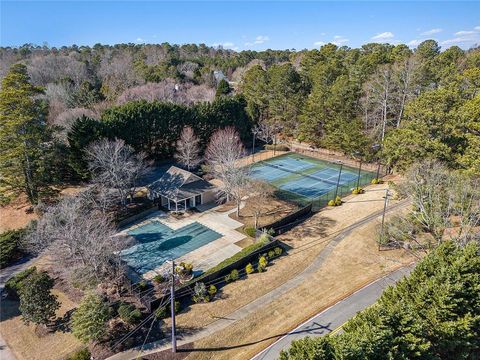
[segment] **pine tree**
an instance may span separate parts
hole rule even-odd
[[[31,85],[25,64],[14,64],[3,80],[0,92],[0,186],[7,191],[21,192],[25,193],[31,203],[37,203],[41,191],[46,190],[50,180],[48,163],[49,155],[52,151],[51,133],[47,126],[45,119],[46,115],[46,104],[37,97],[42,93],[41,88]]]
[[[60,307],[60,305],[55,295],[51,294],[54,282],[52,278],[45,272],[34,272],[22,284],[19,290],[20,304],[19,309],[22,315],[23,321],[27,323],[31,322],[38,324],[47,325],[55,315],[56,310]]]
[[[228,82],[224,79],[222,79],[217,86],[216,95],[217,98],[223,96],[228,95],[231,91],[231,89]]]
[[[73,313],[71,326],[73,334],[80,340],[85,343],[92,341],[100,341],[106,334],[106,322],[110,317],[110,310],[99,295],[93,294],[88,294],[83,299],[77,310]]]

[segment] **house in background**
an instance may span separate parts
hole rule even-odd
[[[189,208],[214,202],[216,198],[215,194],[216,188],[213,184],[188,171],[179,168],[172,165],[161,178],[151,184],[147,187],[149,199],[156,201],[162,206],[173,211],[183,211]]]

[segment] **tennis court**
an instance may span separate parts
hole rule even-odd
[[[327,202],[334,197],[338,182],[338,187],[337,192],[340,196],[346,193],[350,193],[352,188],[356,187],[358,180],[359,186],[363,186],[369,183],[376,176],[373,173],[353,168],[347,166],[311,158],[307,156],[294,153],[290,153],[260,162],[252,166],[251,177],[268,182],[278,189],[277,193],[283,198],[292,200],[298,203],[305,204],[309,202]]]

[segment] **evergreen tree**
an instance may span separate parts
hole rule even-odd
[[[87,294],[82,300],[81,304],[73,314],[71,325],[73,334],[80,340],[85,343],[92,341],[99,341],[107,334],[106,326],[106,322],[110,317],[110,309],[100,296],[95,294]]]
[[[53,147],[51,133],[45,121],[46,113],[46,104],[37,97],[42,93],[42,89],[31,84],[25,64],[14,64],[2,81],[2,86],[0,90],[0,186],[8,191],[22,192],[26,194],[31,203],[37,203],[42,191],[48,190],[48,184],[51,180],[48,159]]]
[[[23,281],[19,290],[20,304],[19,309],[22,315],[22,320],[27,323],[31,322],[38,324],[47,325],[55,315],[56,311],[60,306],[56,296],[50,293],[54,283],[53,279],[45,272],[33,272],[27,279]]]
[[[230,94],[231,90],[229,83],[224,79],[222,79],[219,83],[216,90],[216,97],[226,96],[226,95]]]

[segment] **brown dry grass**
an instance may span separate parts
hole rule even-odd
[[[25,196],[20,196],[15,199],[9,204],[5,206],[0,207],[0,232],[24,227],[32,220],[37,219],[37,215],[33,212],[32,206],[28,202]]]
[[[35,325],[25,325],[22,321],[18,311],[18,302],[11,300],[2,300],[2,304],[0,328],[0,333],[18,360],[36,360],[40,359],[45,360],[53,359],[51,360],[61,359],[70,353],[81,347],[81,343],[69,332],[64,332],[58,331],[39,338],[35,333]],[[61,308],[57,312],[57,316],[61,317],[70,310],[77,306],[76,304],[69,300],[63,293],[56,289],[51,291],[58,296],[58,300],[61,304]]]
[[[402,250],[396,250],[385,252],[379,252],[373,234],[378,223],[371,222],[358,229],[339,243],[322,267],[315,273],[310,276],[298,287],[267,304],[261,309],[251,314],[227,328],[221,331],[221,336],[214,334],[195,343],[195,348],[214,348],[233,347],[229,350],[198,352],[192,353],[188,359],[248,359],[276,340],[279,334],[285,333],[315,314],[353,292],[357,289],[391,271],[412,261],[413,257]],[[272,268],[271,272],[277,271]]]

